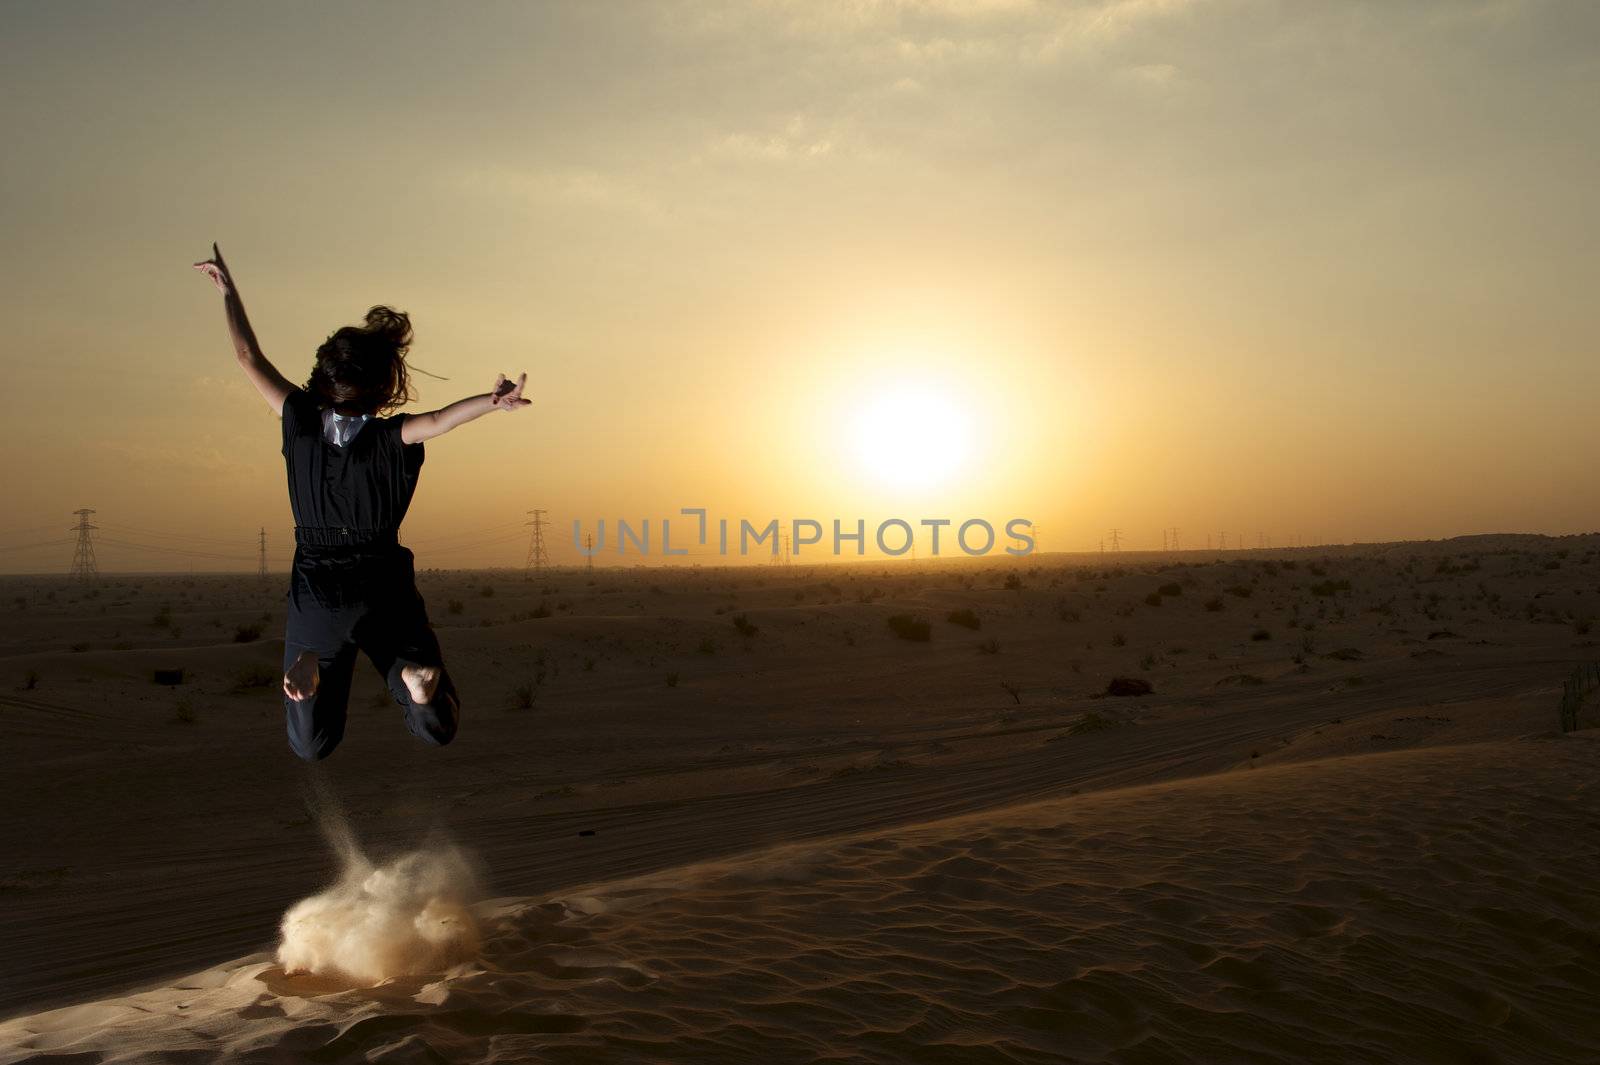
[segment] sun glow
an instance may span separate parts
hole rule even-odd
[[[902,381],[890,383],[864,400],[854,412],[852,441],[855,455],[864,472],[881,485],[898,488],[928,488],[948,484],[972,459],[974,442],[973,417],[950,390],[937,385]]]

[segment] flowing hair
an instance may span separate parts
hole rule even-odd
[[[380,304],[367,311],[364,326],[343,325],[316,350],[316,362],[303,389],[322,405],[340,412],[378,416],[389,413],[414,400],[406,358],[414,336],[408,314]]]

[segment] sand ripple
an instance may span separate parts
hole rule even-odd
[[[1348,757],[1027,805],[875,835],[791,847],[540,900],[498,900],[478,907],[484,941],[477,959],[449,970],[356,990],[324,978],[287,976],[268,954],[240,960],[163,989],[0,1024],[0,1061],[743,1062],[1491,1062],[1600,1061],[1600,809],[1593,736]]]

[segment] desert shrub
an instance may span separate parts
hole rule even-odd
[[[734,615],[732,622],[736,630],[742,637],[750,638],[756,635],[759,631],[758,627],[744,614]]]
[[[81,641],[71,644],[69,650],[74,653],[79,653],[86,652],[89,647],[89,643],[84,641]]]
[[[665,681],[667,687],[674,688],[678,685],[680,675],[676,672],[669,672],[666,676]]]
[[[1585,636],[1589,634],[1592,627],[1592,619],[1584,618],[1576,620],[1573,624],[1573,628],[1576,635]]]
[[[1204,609],[1209,612],[1221,612],[1224,608],[1223,600],[1219,597],[1213,597],[1204,602]]]
[[[1015,704],[1020,705],[1020,687],[1011,683],[1001,682],[1000,687],[1013,697]]]
[[[1351,591],[1351,583],[1347,580],[1334,580],[1330,579],[1311,585],[1310,590],[1315,596],[1329,597],[1340,591]]]
[[[1124,634],[1120,632],[1114,632],[1111,638],[1111,644],[1115,647],[1122,647],[1126,645],[1127,640]]]
[[[698,653],[709,655],[713,655],[718,651],[718,646],[715,640],[711,636],[707,636],[702,638],[697,648]]]
[[[1341,648],[1327,653],[1324,657],[1331,659],[1343,661],[1359,661],[1364,657],[1363,652],[1355,648]]]
[[[1248,598],[1252,596],[1252,591],[1248,586],[1240,585],[1234,585],[1225,589],[1225,593],[1241,598]]]
[[[190,725],[195,723],[197,718],[191,703],[186,697],[180,697],[175,706],[173,722],[179,724]]]
[[[1160,593],[1156,592],[1152,592],[1145,597],[1144,602],[1148,605],[1158,607],[1162,604],[1162,597]]]
[[[1252,641],[1266,641],[1271,639],[1271,633],[1265,629],[1256,629],[1250,636]]]
[[[902,614],[887,617],[888,628],[899,638],[919,642],[928,642],[931,637],[931,627],[928,621],[908,615]]]
[[[260,638],[263,632],[263,626],[257,622],[236,626],[234,641],[241,643],[251,642]]]
[[[1159,587],[1158,593],[1163,596],[1177,596],[1182,594],[1183,590],[1182,585],[1178,583],[1168,583]]]
[[[1011,573],[1006,576],[1004,583],[1004,587],[1008,590],[1020,590],[1023,586],[1021,579],[1016,573]]]
[[[543,619],[551,616],[551,612],[550,608],[546,602],[542,601],[526,615],[531,619]]]
[[[513,697],[516,708],[525,710],[533,708],[537,690],[535,684],[530,681],[516,685],[513,690]]]
[[[1068,729],[1069,735],[1075,735],[1106,730],[1114,727],[1114,722],[1094,711],[1089,711],[1083,715]]]
[[[34,669],[28,669],[24,676],[24,681],[23,690],[32,690],[36,688],[41,678],[39,673]]]
[[[1141,696],[1153,693],[1153,687],[1150,682],[1141,678],[1131,678],[1119,677],[1111,680],[1108,685],[1105,694],[1112,696]]]
[[[950,623],[966,627],[973,630],[978,630],[981,626],[980,620],[974,611],[969,608],[965,608],[948,613],[946,621]]]
[[[495,590],[493,586],[486,584],[480,588],[480,595],[486,598],[494,596]]]
[[[1000,649],[997,639],[991,638],[980,642],[976,645],[979,653],[995,655],[1000,653]]]
[[[462,613],[464,609],[464,604],[461,600],[449,599],[447,602],[447,612],[452,615],[458,615]]]

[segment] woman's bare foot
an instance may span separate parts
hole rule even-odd
[[[314,651],[304,651],[296,660],[284,676],[284,692],[291,700],[302,701],[314,695],[319,684],[319,657]]]
[[[414,704],[425,705],[431,704],[437,687],[440,671],[437,667],[408,665],[402,668],[401,676],[409,691]]]

